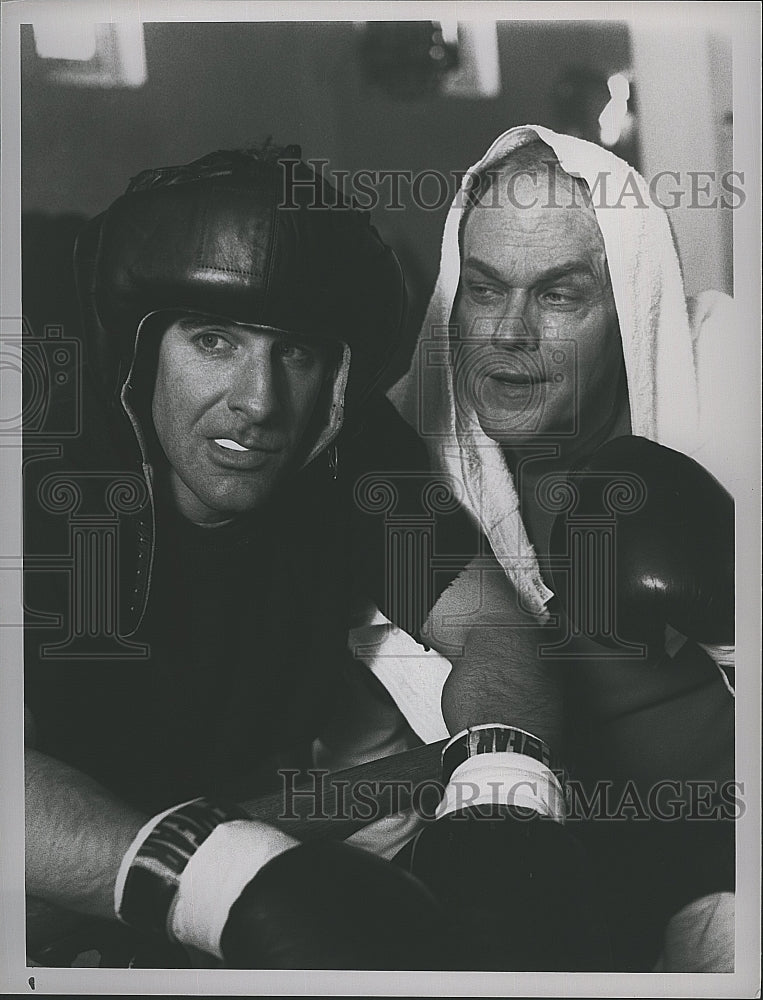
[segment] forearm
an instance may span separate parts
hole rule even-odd
[[[453,668],[443,688],[442,703],[443,716],[452,735],[468,727],[491,722],[515,726],[525,730],[540,738],[557,751],[561,753],[562,709],[561,688],[556,668],[540,654],[540,648],[548,639],[548,634],[540,628],[517,628],[505,623],[495,623],[493,627],[474,629],[466,638],[463,655],[453,660]]]
[[[114,917],[114,887],[121,860],[147,817],[121,802],[91,778],[71,767],[33,749],[26,749],[25,754],[26,885],[27,893],[78,912],[101,917]]]
[[[427,642],[451,661],[452,669],[442,690],[442,713],[449,731],[454,734],[469,726],[495,722],[522,728],[543,739],[560,753],[562,701],[557,668],[541,651],[542,646],[553,643],[553,636],[522,608],[516,593],[497,562],[481,559],[473,562],[436,604],[427,623]]]

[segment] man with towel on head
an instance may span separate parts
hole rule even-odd
[[[503,133],[468,174],[446,220],[438,278],[410,370],[389,394],[399,411],[426,441],[433,465],[451,475],[490,548],[443,594],[428,621],[427,640],[454,663],[449,676],[438,675],[445,721],[456,706],[462,719],[471,699],[484,700],[485,676],[479,698],[457,651],[483,652],[502,704],[515,686],[524,705],[535,703],[536,719],[547,717],[546,737],[588,789],[603,780],[616,807],[602,817],[620,821],[635,814],[616,810],[624,789],[646,801],[658,782],[670,781],[682,815],[672,824],[653,810],[649,822],[567,824],[594,848],[610,900],[616,967],[673,971],[733,971],[734,838],[728,812],[713,822],[694,822],[692,794],[700,784],[723,796],[734,777],[733,606],[731,634],[699,644],[661,618],[658,643],[650,634],[644,658],[635,661],[616,649],[604,653],[584,629],[565,658],[539,665],[540,630],[556,619],[553,530],[560,509],[549,491],[573,470],[602,469],[632,474],[657,497],[665,460],[680,480],[686,455],[713,474],[732,494],[742,460],[723,405],[724,387],[737,386],[735,327],[728,297],[709,291],[688,303],[667,216],[652,200],[645,182],[629,165],[599,146],[532,125]],[[724,583],[733,596],[733,507],[722,486],[689,461],[703,488],[689,491],[710,538],[721,532],[710,512],[717,501],[725,513]],[[416,722],[417,703],[390,661],[378,671],[425,740],[448,733]],[[564,677],[566,745],[559,748],[559,706],[549,680],[555,670]],[[635,542],[636,555],[666,542],[653,538]],[[618,573],[629,574],[626,556],[619,550]],[[610,441],[598,465],[589,458]],[[472,627],[464,626],[467,608],[473,609]],[[667,519],[667,538],[678,533]],[[642,464],[629,464],[647,449]],[[712,581],[715,567],[702,567]]]

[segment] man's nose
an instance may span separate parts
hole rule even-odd
[[[540,337],[540,331],[532,297],[525,289],[515,289],[508,295],[503,315],[496,319],[490,338],[493,346],[509,349],[520,348],[527,350],[537,350]]]
[[[241,414],[254,423],[264,423],[272,419],[278,414],[280,407],[280,398],[278,389],[276,368],[269,350],[257,352],[255,356],[247,359],[247,363],[242,363],[236,371],[228,390],[227,397],[228,406],[233,411]]]

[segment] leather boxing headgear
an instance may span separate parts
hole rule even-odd
[[[132,363],[138,324],[150,313],[167,310],[201,313],[227,320],[287,331],[307,340],[340,341],[350,346],[351,360],[345,405],[352,410],[374,388],[400,339],[405,303],[405,282],[397,259],[370,224],[368,214],[346,206],[337,191],[299,159],[299,147],[292,146],[283,151],[219,151],[186,165],[144,171],[132,180],[125,194],[83,228],[75,249],[75,268],[84,321],[89,363],[103,391],[110,397],[119,392]]]

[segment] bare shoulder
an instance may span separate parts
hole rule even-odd
[[[538,619],[522,606],[518,594],[493,555],[473,558],[435,603],[422,632],[425,641],[444,655],[454,655],[455,650],[463,647],[468,637],[478,633],[491,633],[502,626],[513,627],[537,627]]]

